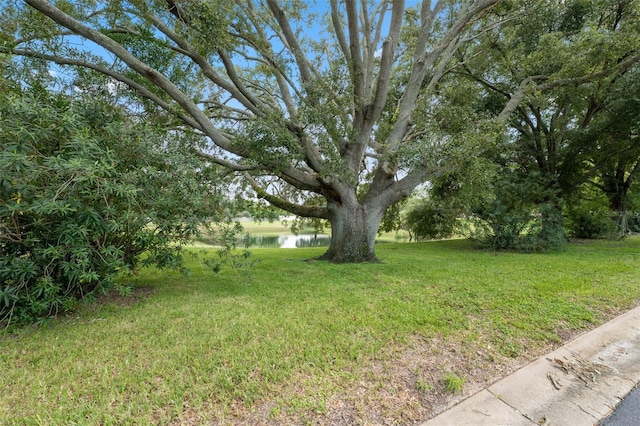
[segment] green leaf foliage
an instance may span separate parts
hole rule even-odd
[[[134,270],[140,262],[178,269],[182,263],[181,245],[198,233],[202,219],[217,220],[225,214],[219,199],[212,189],[212,172],[195,167],[188,154],[179,149],[180,137],[93,97],[77,93],[74,99],[60,94],[52,94],[41,88],[15,88],[0,95],[0,323],[17,324],[39,320],[73,309],[78,299],[97,291],[102,291],[116,285],[115,278],[121,273]]]

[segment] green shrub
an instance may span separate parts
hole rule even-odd
[[[584,205],[577,205],[568,209],[567,216],[567,228],[570,236],[576,238],[591,239],[602,238],[614,235],[617,229],[616,223],[605,208],[600,208],[594,209]]]
[[[495,250],[514,250],[522,252],[538,252],[563,249],[566,239],[563,223],[561,201],[546,193],[544,186],[527,176],[520,176],[515,174],[511,176],[499,176],[493,184],[493,197],[477,205],[473,210],[474,231],[472,237]],[[553,201],[542,201],[548,199]]]
[[[422,203],[415,206],[407,212],[405,221],[407,229],[416,237],[416,240],[425,239],[429,239],[448,238],[455,234],[458,227],[458,218],[459,212],[453,211],[453,209],[449,209],[445,206],[440,206],[436,203],[430,200],[426,200]]]
[[[220,214],[202,196],[202,170],[189,163],[189,156],[170,146],[175,137],[97,99],[77,99],[73,101],[61,95],[52,95],[41,89],[25,93],[18,90],[0,95],[0,323],[24,323],[42,320],[73,308],[79,298],[114,285],[117,274],[135,268],[144,252],[144,262],[164,267],[180,267],[182,258],[179,244],[187,241],[198,232],[201,217],[219,218]],[[210,200],[217,199],[209,192]]]

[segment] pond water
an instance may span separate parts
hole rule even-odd
[[[280,248],[322,247],[326,247],[329,246],[330,238],[326,235],[286,235],[266,236],[255,234],[245,237],[245,245],[249,247]]]

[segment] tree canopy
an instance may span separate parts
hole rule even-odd
[[[424,2],[331,0],[324,9],[301,1],[279,2],[275,0],[197,1],[64,1],[26,0],[11,2],[0,18],[3,29],[0,50],[15,57],[54,63],[61,67],[97,72],[130,89],[131,101],[172,123],[176,131],[187,129],[205,137],[208,143],[192,147],[202,162],[221,166],[243,178],[259,198],[299,216],[331,221],[332,243],[322,258],[336,262],[376,261],[374,240],[386,210],[426,181],[434,180],[459,166],[457,160],[477,154],[479,141],[473,136],[492,128],[489,122],[505,123],[530,96],[563,87],[574,87],[623,72],[640,59],[632,28],[625,27],[626,45],[599,43],[601,33],[583,24],[588,7],[603,7],[599,1],[521,0],[445,0]],[[469,116],[473,123],[456,116],[468,106],[454,102],[444,111],[442,93],[456,90],[464,67],[475,68],[484,57],[483,74],[472,73],[498,96],[486,96],[496,102]],[[589,59],[595,48],[613,52],[610,60],[594,64]],[[538,19],[541,12],[561,19],[558,27],[546,28],[548,20]],[[637,11],[636,0],[619,0],[619,4]],[[493,68],[486,62],[500,57]],[[504,26],[517,20],[520,25]]]
[[[320,16],[313,14],[304,2],[291,2],[285,6],[275,1],[210,2],[52,2],[28,0],[29,10],[18,4],[4,12],[3,22],[13,21],[15,30],[2,41],[6,52],[100,72],[132,88],[148,108],[160,108],[175,119],[176,127],[189,127],[206,136],[211,143],[198,151],[202,159],[242,173],[260,198],[300,216],[331,220],[333,240],[325,258],[337,261],[375,260],[374,238],[386,207],[405,196],[436,171],[413,145],[428,143],[426,135],[413,124],[412,113],[419,100],[426,102],[457,48],[471,39],[497,0],[458,2],[423,2],[420,8],[407,11],[404,2],[331,2],[328,10]],[[77,42],[78,37],[93,42],[110,56],[98,53]],[[323,205],[307,205],[303,201],[313,194],[324,197]],[[369,190],[358,196],[358,185],[369,179]]]
[[[473,214],[488,224],[496,247],[512,247],[516,244],[523,244],[530,248],[558,247],[565,239],[562,215],[564,206],[575,202],[583,183],[590,182],[604,190],[613,201],[610,208],[624,216],[623,192],[633,181],[638,156],[637,139],[633,134],[635,101],[639,93],[634,82],[637,75],[640,48],[638,2],[624,0],[607,2],[577,0],[562,2],[531,2],[529,12],[478,36],[478,43],[459,50],[456,58],[462,66],[453,72],[468,77],[463,96],[468,100],[465,114],[472,116],[487,112],[505,120],[507,131],[495,147],[485,150],[482,155],[494,165],[496,175],[488,186],[493,186],[493,194],[476,204]],[[435,196],[455,197],[451,190]],[[513,103],[513,110],[504,109],[504,102]],[[611,111],[616,109],[615,118],[613,125]],[[528,241],[518,241],[525,233]],[[532,239],[537,233],[539,237],[534,245]]]

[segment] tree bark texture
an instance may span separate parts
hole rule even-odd
[[[341,204],[331,203],[329,207],[331,214],[331,228],[332,234],[329,249],[318,259],[339,263],[378,262],[375,252],[375,240],[382,217],[381,208],[370,209],[357,203],[349,202]]]

